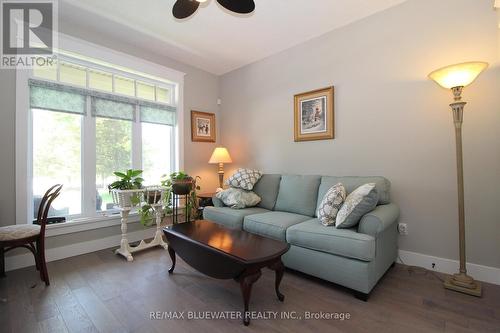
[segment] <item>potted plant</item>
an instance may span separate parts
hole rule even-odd
[[[153,224],[154,210],[153,205],[158,204],[161,199],[161,191],[157,190],[146,190],[144,198],[146,203],[140,208],[139,213],[141,218],[140,221],[142,225],[146,226],[150,226]]]
[[[161,185],[167,188],[167,190],[164,194],[165,210],[165,214],[169,214],[172,213],[172,193],[178,195],[188,195],[187,197],[188,199],[186,203],[188,211],[189,216],[197,216],[198,204],[197,196],[196,195],[196,191],[200,189],[200,187],[196,185],[197,180],[201,177],[197,176],[193,178],[184,172],[180,171],[181,172],[175,172],[171,174],[167,177],[167,175],[162,176],[165,178],[161,181]]]
[[[142,183],[144,179],[140,177],[143,171],[139,170],[128,169],[124,172],[113,172],[119,179],[108,186],[109,193],[115,192],[116,196],[115,203],[122,207],[130,207],[138,205],[140,202],[140,193],[133,193],[133,191],[127,193],[126,191],[143,189],[141,188],[143,187]]]
[[[174,194],[181,195],[186,195],[190,193],[192,191],[193,187],[193,178],[187,174],[181,171],[177,172],[175,172],[170,175],[171,185],[172,183],[172,190]]]

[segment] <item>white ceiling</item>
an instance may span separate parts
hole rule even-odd
[[[59,12],[62,20],[84,26],[92,26],[105,34],[118,35],[117,31],[127,29],[137,31],[138,35],[129,33],[122,36],[130,43],[146,48],[150,47],[161,54],[216,74],[220,75],[284,50],[325,33],[401,3],[407,0],[256,0],[256,12],[245,16],[231,14],[226,11],[214,0],[210,0],[203,4],[193,16],[183,21],[176,20],[170,13],[175,0],[61,0]],[[148,36],[148,43],[140,36]]]

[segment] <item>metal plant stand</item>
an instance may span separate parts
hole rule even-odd
[[[119,254],[125,257],[129,261],[133,261],[133,253],[161,245],[166,251],[169,247],[162,237],[162,233],[160,227],[161,224],[163,195],[167,189],[163,187],[156,186],[138,190],[113,190],[112,192],[113,200],[120,210],[121,216],[121,237],[120,248],[115,250],[115,254]],[[128,218],[131,210],[135,207],[133,203],[133,198],[140,199],[141,204],[142,203],[150,204],[155,212],[156,228],[153,240],[148,243],[144,240],[140,241],[139,245],[135,246],[130,246],[127,236],[127,228]],[[149,198],[153,198],[152,203],[148,203]]]
[[[179,223],[179,213],[181,212],[182,208],[180,207],[180,203],[183,198],[185,203],[184,211],[184,215],[185,217],[184,222],[189,222],[190,219],[188,205],[189,194],[181,195],[173,193],[172,194],[172,218],[173,224],[175,224]]]

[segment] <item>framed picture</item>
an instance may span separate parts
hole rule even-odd
[[[316,90],[300,94],[294,96],[294,135],[295,141],[304,141],[319,140],[334,139],[334,86],[322,89]]]
[[[191,127],[192,141],[197,142],[216,142],[216,123],[215,114],[211,113],[202,112],[196,111],[191,111]]]

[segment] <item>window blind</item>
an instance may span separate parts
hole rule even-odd
[[[29,79],[30,91],[30,98],[31,108],[37,108],[56,111],[81,114],[85,114],[87,97],[90,96],[90,103],[92,116],[97,117],[135,121],[135,109],[138,104],[141,122],[174,126],[176,123],[176,107],[151,101],[147,101],[136,98],[83,88],[76,87],[42,80]]]
[[[56,85],[49,87],[31,84],[30,91],[30,104],[31,108],[79,114],[85,114],[86,106],[86,96],[72,89],[64,89]]]
[[[175,114],[176,109],[172,107],[162,107],[146,105],[140,105],[140,122],[166,125],[175,126]]]
[[[133,121],[135,120],[135,105],[133,104],[116,101],[97,97],[92,97],[91,105],[92,113],[93,117],[102,117],[106,118],[126,120]]]

